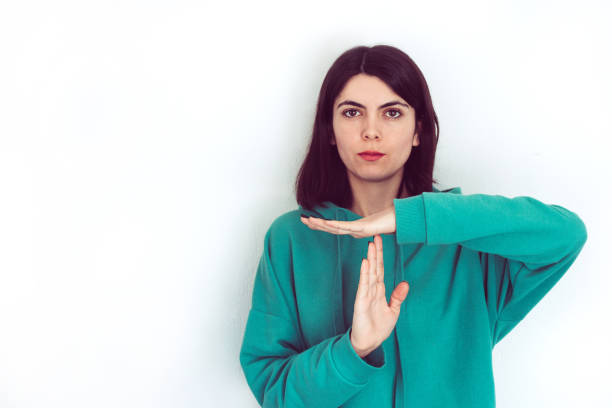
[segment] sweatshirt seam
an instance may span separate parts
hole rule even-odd
[[[292,319],[282,316],[272,313],[262,311],[257,308],[252,307],[251,310],[262,314],[271,316],[279,318],[284,320],[294,325],[294,321]]]
[[[380,371],[387,361],[384,361],[382,366],[379,367],[371,364],[357,355],[349,340],[351,327],[345,333],[336,336],[336,338],[332,343],[332,347],[330,348],[331,360],[335,370],[344,380],[344,381],[353,386],[364,387],[369,381],[369,377],[372,372]],[[351,355],[346,358],[352,359],[356,358],[360,360],[357,369],[362,375],[357,374],[356,377],[365,377],[362,382],[357,382],[347,376],[343,371],[347,369],[346,364],[340,364],[334,349],[337,347],[348,348],[347,353]],[[338,343],[345,341],[347,344],[343,345]],[[384,350],[383,352],[383,360],[385,359]],[[347,339],[343,338],[347,335]]]
[[[425,203],[425,198],[424,194],[421,194],[423,210],[423,218],[425,234],[425,239],[424,244],[427,245],[428,243],[427,225],[427,221]]]
[[[274,223],[268,230],[264,239],[264,247],[263,252],[264,262],[269,263],[270,274],[269,274],[275,285],[280,289],[280,293],[285,306],[289,309],[289,305],[291,304],[290,299],[285,292],[285,288],[278,277],[274,263],[272,253],[272,242],[279,240],[272,237]],[[296,323],[291,316],[289,318],[274,314],[260,311],[260,312],[281,318],[289,321],[294,326]],[[292,257],[289,260],[289,265],[293,264],[291,243],[289,241],[288,250]],[[287,234],[287,238],[290,240],[290,234]],[[288,231],[282,231],[283,233]]]
[[[336,357],[334,357],[333,348],[334,347],[330,348],[330,353],[332,356],[331,360],[335,370],[344,381],[352,386],[357,386],[361,387],[367,384],[367,379],[364,383],[355,382],[348,378],[343,372],[340,368],[337,361],[336,362]],[[340,340],[335,340],[338,341],[342,341]]]

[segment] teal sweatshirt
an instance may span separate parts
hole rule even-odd
[[[465,408],[496,407],[492,358],[493,347],[511,331],[557,282],[574,262],[587,239],[586,226],[576,214],[558,205],[546,204],[527,196],[508,198],[500,195],[462,194],[459,187],[393,200],[396,222],[396,233],[382,235],[387,302],[393,289],[404,279],[410,286],[394,331],[380,346],[364,358],[358,357],[350,342],[351,323],[362,258],[366,257],[369,237],[360,239],[311,229],[300,221],[300,213],[328,219],[357,220],[359,215],[328,201],[309,212],[301,207],[276,217],[267,231],[254,282],[251,308],[248,316],[239,358],[247,382],[257,401],[264,407],[382,407]]]

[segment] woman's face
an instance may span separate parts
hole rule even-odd
[[[349,172],[349,178],[355,177],[361,180],[374,182],[387,180],[398,173],[402,174],[404,164],[408,160],[413,146],[419,146],[419,137],[415,130],[415,110],[385,83],[377,77],[360,73],[349,80],[334,102],[333,109],[333,129],[335,137],[331,144],[336,145],[341,159]],[[358,154],[370,150],[385,154],[377,160],[369,161]]]

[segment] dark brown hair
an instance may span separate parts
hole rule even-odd
[[[369,46],[357,46],[346,51],[336,59],[326,74],[320,89],[310,145],[297,177],[295,186],[297,203],[309,211],[325,201],[330,201],[341,207],[347,208],[351,207],[353,198],[346,172],[346,167],[339,156],[337,146],[329,144],[333,136],[333,103],[350,78],[360,73],[376,76],[384,82],[415,109],[415,121],[421,123],[418,146],[414,146],[405,164],[402,182],[397,194],[398,199],[404,185],[410,196],[432,191],[432,185],[438,182],[432,177],[439,131],[438,121],[425,78],[419,68],[409,56],[397,48],[386,45]]]

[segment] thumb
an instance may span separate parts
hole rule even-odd
[[[409,285],[407,281],[403,281],[395,287],[391,295],[389,306],[392,309],[399,315],[401,304],[405,299],[408,293],[409,289]]]

